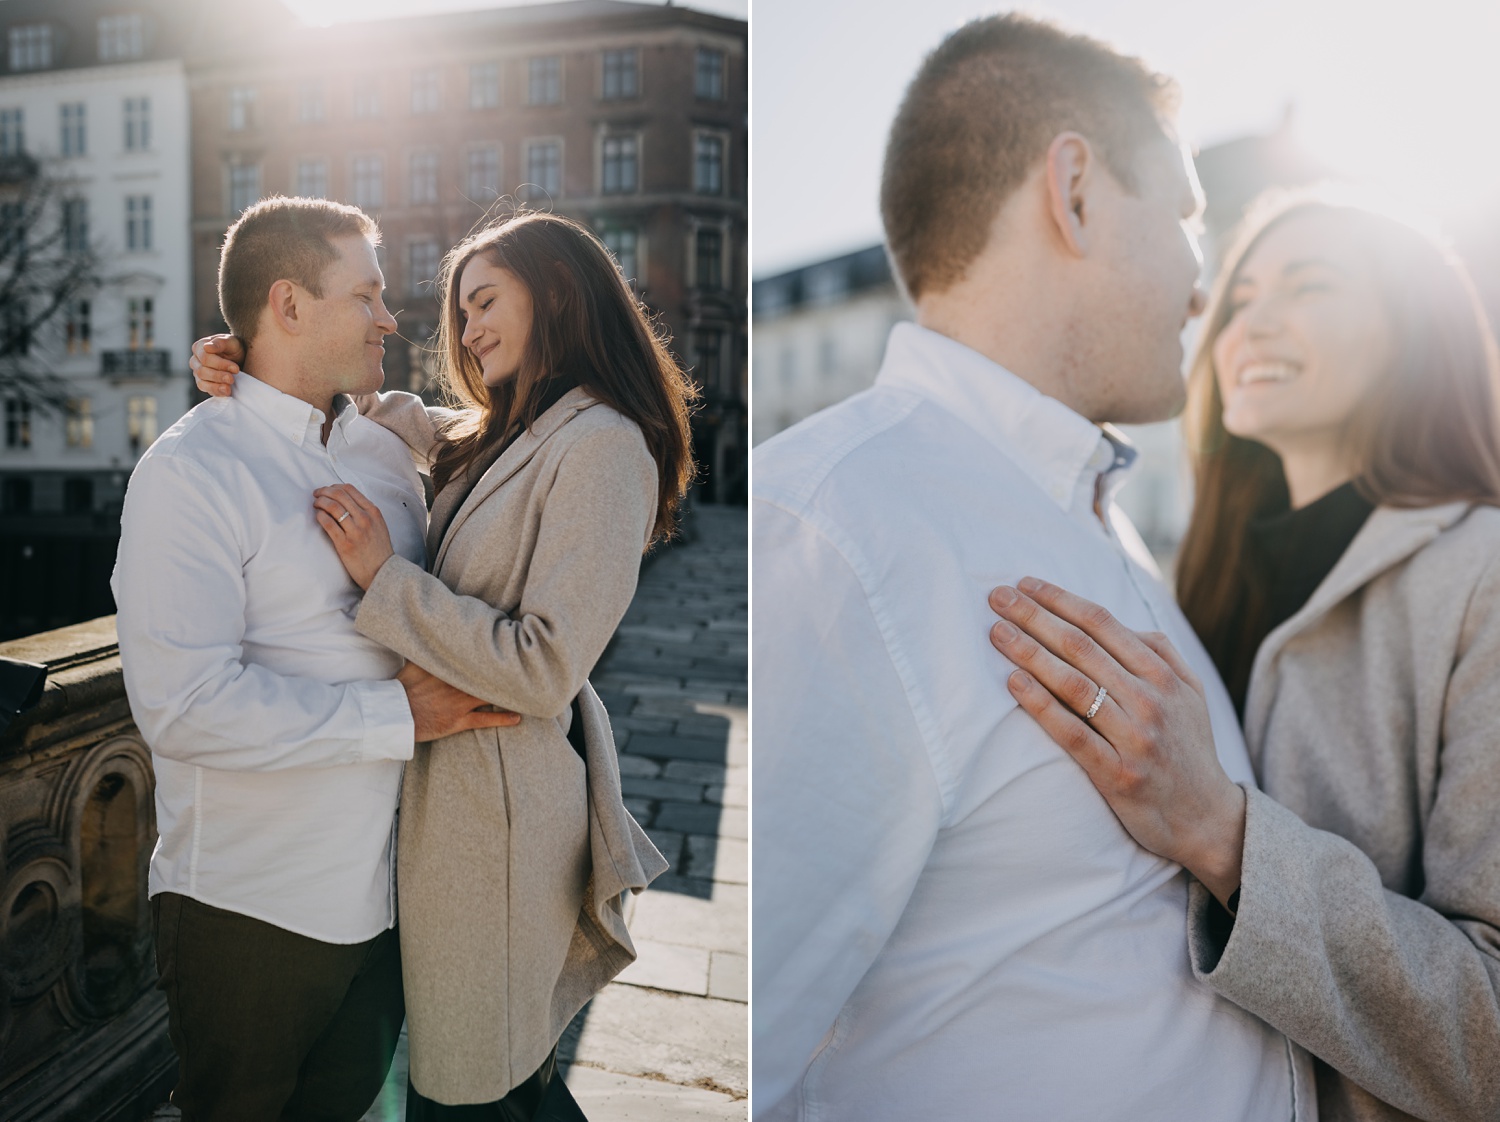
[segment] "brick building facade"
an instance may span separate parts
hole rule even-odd
[[[247,14],[228,36],[251,47],[212,60],[200,52],[190,63],[194,328],[199,335],[223,329],[214,292],[218,252],[226,226],[251,201],[269,194],[313,194],[359,205],[377,218],[385,235],[382,256],[391,305],[408,345],[387,347],[387,386],[423,390],[429,383],[422,350],[437,322],[437,304],[431,283],[442,255],[489,213],[518,200],[581,220],[601,234],[648,305],[672,332],[672,349],[704,388],[704,406],[694,427],[706,499],[742,498],[747,415],[746,119],[747,115],[746,23],[683,8],[607,0],[570,0],[560,3],[313,28],[276,9]]]

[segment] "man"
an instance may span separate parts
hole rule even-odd
[[[398,553],[422,564],[426,510],[410,454],[397,438],[360,416],[345,396],[380,389],[384,337],[397,327],[383,303],[377,227],[362,211],[322,200],[276,198],[249,208],[225,236],[218,284],[224,318],[249,349],[232,398],[205,401],[165,432],[140,461],[129,484],[113,583],[126,688],[135,718],[154,755],[159,840],[149,866],[157,958],[181,1071],[173,1098],[187,1120],[358,1119],[375,1099],[389,1066],[403,1016],[391,842],[402,770],[416,743],[463,729],[516,723],[356,633],[352,621],[359,593],[313,515],[314,488],[352,482],[381,508]]]
[[[1013,15],[975,21],[949,37],[922,65],[892,125],[881,191],[890,254],[918,320],[894,328],[875,388],[806,421],[757,450],[754,477],[756,1111],[759,1119],[1256,1120],[1314,1117],[1305,1060],[1277,1033],[1195,982],[1185,953],[1185,875],[1132,842],[1081,769],[1014,703],[988,638],[988,591],[1033,573],[1101,602],[1131,627],[1165,631],[1209,682],[1212,669],[1113,497],[1134,453],[1104,422],[1161,421],[1183,406],[1181,329],[1203,306],[1192,224],[1202,203],[1190,160],[1173,133],[1173,83],[1094,41]],[[1228,699],[1214,681],[1214,736],[1230,775],[1248,782],[1251,772]]]

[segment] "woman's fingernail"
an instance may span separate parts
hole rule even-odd
[[[1032,684],[1032,677],[1024,671],[1017,670],[1008,677],[1008,685],[1014,691],[1022,691],[1028,689]]]
[[[1015,599],[1015,594],[1014,590],[1007,586],[1002,585],[994,589],[991,594],[991,603],[998,607],[1005,607],[1010,605]]]
[[[1027,593],[1033,593],[1039,591],[1045,587],[1044,583],[1036,578],[1032,577],[1026,577],[1018,582],[1018,588]]]
[[[994,625],[992,631],[995,636],[999,641],[1008,643],[1017,638],[1018,634],[1017,629],[1007,621],[1001,620]]]

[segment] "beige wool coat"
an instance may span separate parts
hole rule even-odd
[[[1256,656],[1246,708],[1246,739],[1264,792],[1250,792],[1238,913],[1230,929],[1206,890],[1194,883],[1189,904],[1189,950],[1195,974],[1219,993],[1268,1022],[1316,1056],[1321,1122],[1365,1122],[1417,1118],[1440,1122],[1500,1120],[1500,510],[1458,503],[1417,510],[1377,509],[1305,606],[1268,636]]]
[[[436,496],[428,529],[429,573],[396,555],[380,569],[358,608],[357,629],[446,681],[524,717],[518,727],[470,731],[417,747],[403,783],[397,855],[398,902],[413,1085],[424,1095],[446,1105],[497,1100],[540,1066],[578,1008],[636,956],[621,912],[625,892],[642,890],[667,864],[623,805],[615,747],[603,706],[586,681],[633,597],[657,499],[657,468],[635,423],[576,388],[550,408],[497,459],[491,455]],[[421,400],[401,393],[361,400],[363,412],[400,434],[421,458],[431,454],[438,435]],[[584,721],[586,761],[580,759],[565,736],[575,695]]]

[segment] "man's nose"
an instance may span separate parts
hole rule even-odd
[[[376,325],[383,335],[391,334],[397,332],[397,325],[394,315],[382,303],[376,321]]]

